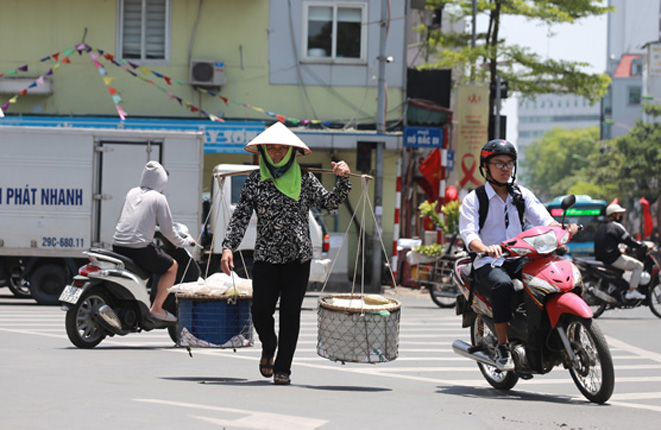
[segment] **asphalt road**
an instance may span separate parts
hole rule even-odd
[[[657,429],[661,408],[661,321],[645,308],[623,311],[608,311],[598,321],[611,347],[616,373],[615,393],[607,405],[590,404],[580,395],[566,370],[557,367],[549,374],[520,382],[511,392],[497,392],[485,382],[475,364],[452,353],[451,344],[454,339],[469,340],[468,329],[462,329],[454,310],[438,309],[427,296],[401,287],[398,296],[403,302],[398,360],[383,364],[338,364],[319,357],[316,352],[317,316],[315,295],[305,299],[301,337],[294,363],[291,386],[276,386],[258,374],[259,345],[234,351],[211,348],[194,349],[192,359],[184,348],[174,348],[165,330],[106,339],[93,351],[73,348],[64,331],[64,312],[57,307],[38,306],[31,300],[15,300],[5,287],[0,290],[0,415],[0,429],[175,429],[179,428],[210,429],[448,429],[605,429],[616,428]]]

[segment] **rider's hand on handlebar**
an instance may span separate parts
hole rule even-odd
[[[565,226],[566,230],[568,230],[569,231],[571,236],[574,236],[580,229],[578,225],[574,223],[575,224],[569,224]]]
[[[491,257],[495,258],[499,258],[502,254],[503,252],[501,246],[497,244],[493,244],[495,245],[486,246],[484,253],[485,253]]]
[[[192,236],[188,236],[186,240],[186,244],[185,246],[189,247],[196,246],[202,248],[202,246],[197,243]]]

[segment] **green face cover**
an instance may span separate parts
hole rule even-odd
[[[272,180],[277,189],[285,195],[297,201],[299,200],[301,189],[301,170],[295,158],[296,154],[293,147],[290,146],[286,154],[279,163],[274,163],[266,150],[260,147],[260,153],[259,162],[261,181]],[[287,164],[290,167],[286,168]]]

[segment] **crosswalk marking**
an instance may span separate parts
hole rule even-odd
[[[406,380],[446,386],[490,387],[483,378],[475,362],[454,354],[450,345],[456,339],[470,341],[470,331],[466,328],[461,328],[459,317],[453,315],[433,316],[424,316],[414,321],[400,321],[398,358],[390,362],[376,365],[332,362],[317,355],[316,345],[318,325],[316,312],[303,312],[298,346],[293,366],[307,367],[332,372],[358,373],[375,377]],[[661,368],[661,354],[633,346],[619,339],[606,336],[616,368],[616,390],[609,403],[615,406],[642,409],[661,412],[661,393],[654,388],[661,380],[661,376],[655,376]],[[66,347],[73,348],[67,338],[64,326],[65,314],[56,307],[34,307],[0,313],[0,332],[55,338],[61,340]],[[189,352],[184,348],[173,348],[173,344],[165,330],[156,330],[123,337],[119,336],[106,338],[99,348],[106,346],[129,348],[160,348],[164,351],[187,356]],[[554,390],[554,396],[559,388],[573,398],[581,400],[568,371],[558,367],[547,375],[536,375],[530,380],[520,380],[516,389],[533,391],[539,395],[543,391]],[[235,352],[231,349],[196,348],[191,351],[195,354],[254,361],[262,354],[255,334],[256,347],[239,349]],[[255,423],[255,428],[259,428],[259,417],[247,418],[247,423]],[[183,406],[191,410],[200,405]],[[197,419],[206,420],[201,414],[196,414]],[[226,422],[230,427],[238,422]]]

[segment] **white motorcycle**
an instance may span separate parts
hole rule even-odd
[[[102,248],[92,248],[83,253],[90,260],[88,264],[80,268],[71,285],[66,286],[59,298],[66,313],[66,331],[71,343],[80,348],[94,348],[106,337],[156,329],[167,329],[172,341],[177,342],[177,323],[161,321],[150,316],[149,310],[156,291],[157,280],[127,257]],[[200,267],[187,249],[174,247],[164,236],[157,234],[157,238],[161,241],[163,250],[175,259],[179,266],[176,282],[189,282],[197,280],[200,275]],[[170,294],[162,307],[176,316],[176,306],[174,295]],[[181,237],[188,237],[188,229],[182,224],[175,223],[175,230]]]

